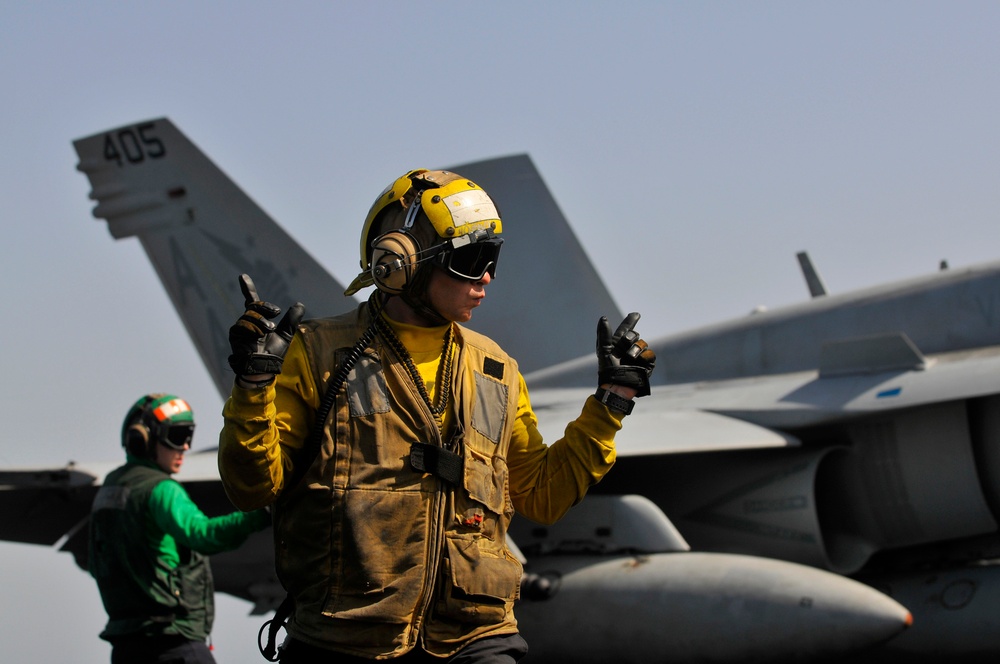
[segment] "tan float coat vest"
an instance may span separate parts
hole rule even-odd
[[[522,567],[506,546],[505,536],[513,510],[509,495],[506,457],[518,401],[517,363],[488,338],[457,325],[451,403],[453,424],[450,440],[443,440],[433,415],[395,354],[377,339],[356,364],[327,421],[321,451],[301,482],[277,503],[275,513],[276,563],[280,580],[297,600],[289,634],[310,644],[371,657],[392,657],[410,650],[422,636],[424,649],[436,654],[449,654],[476,637],[517,632],[512,609],[518,594]],[[306,322],[300,330],[316,384],[323,385],[368,323],[365,307],[340,317]],[[409,460],[413,443],[427,443],[452,449],[465,459],[461,486],[453,486],[433,475],[413,470]]]

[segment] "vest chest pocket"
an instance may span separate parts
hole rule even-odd
[[[448,538],[442,591],[436,604],[437,614],[472,624],[500,623],[513,608],[513,603],[518,596],[521,576],[523,569],[518,561],[509,557],[501,550],[495,555],[480,548],[475,540]]]
[[[472,417],[472,427],[495,445],[499,444],[506,422],[509,395],[507,386],[478,372],[474,372],[476,395]]]
[[[350,412],[352,417],[362,417],[380,413],[386,413],[390,411],[387,386],[380,362],[377,358],[367,355],[362,355],[349,373],[347,382],[349,387],[348,391]]]
[[[505,489],[507,473],[506,464],[500,459],[483,455],[475,451],[472,447],[467,445],[465,449],[464,477],[464,484],[470,498],[480,503],[498,516],[505,512]]]
[[[507,469],[504,460],[498,457],[488,457],[474,451],[470,446],[466,446],[463,474],[463,491],[457,491],[455,495],[456,518],[459,522],[460,532],[475,533],[495,541],[505,528],[498,534],[498,527],[512,516],[513,510],[507,495]]]

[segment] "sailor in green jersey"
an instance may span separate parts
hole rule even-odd
[[[213,584],[207,556],[239,547],[249,535],[271,524],[266,511],[238,512],[214,518],[206,517],[172,475],[179,471],[191,442],[194,428],[193,412],[184,400],[169,394],[149,394],[139,399],[127,413],[122,429],[122,444],[128,457],[125,464],[108,474],[92,505],[89,540],[89,568],[96,580],[109,620],[100,637],[112,643],[112,664],[177,663],[210,663],[215,662],[206,643],[214,619]]]

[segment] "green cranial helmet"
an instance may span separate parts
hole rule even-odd
[[[192,440],[195,423],[192,410],[187,402],[175,395],[164,393],[154,393],[143,396],[135,402],[126,415],[122,427],[122,445],[129,454],[139,457],[150,458],[155,455],[155,445],[160,444],[175,450],[183,450],[188,448]]]

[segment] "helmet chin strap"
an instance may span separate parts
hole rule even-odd
[[[417,272],[413,281],[409,286],[400,296],[404,303],[408,305],[414,312],[423,317],[434,326],[445,325],[450,322],[431,306],[425,297],[427,287],[430,277],[430,271],[436,267],[429,265],[423,265]]]
[[[405,303],[419,315],[427,320],[434,327],[448,324],[450,322],[428,304],[421,298],[414,297],[411,293],[405,293],[399,296]]]

